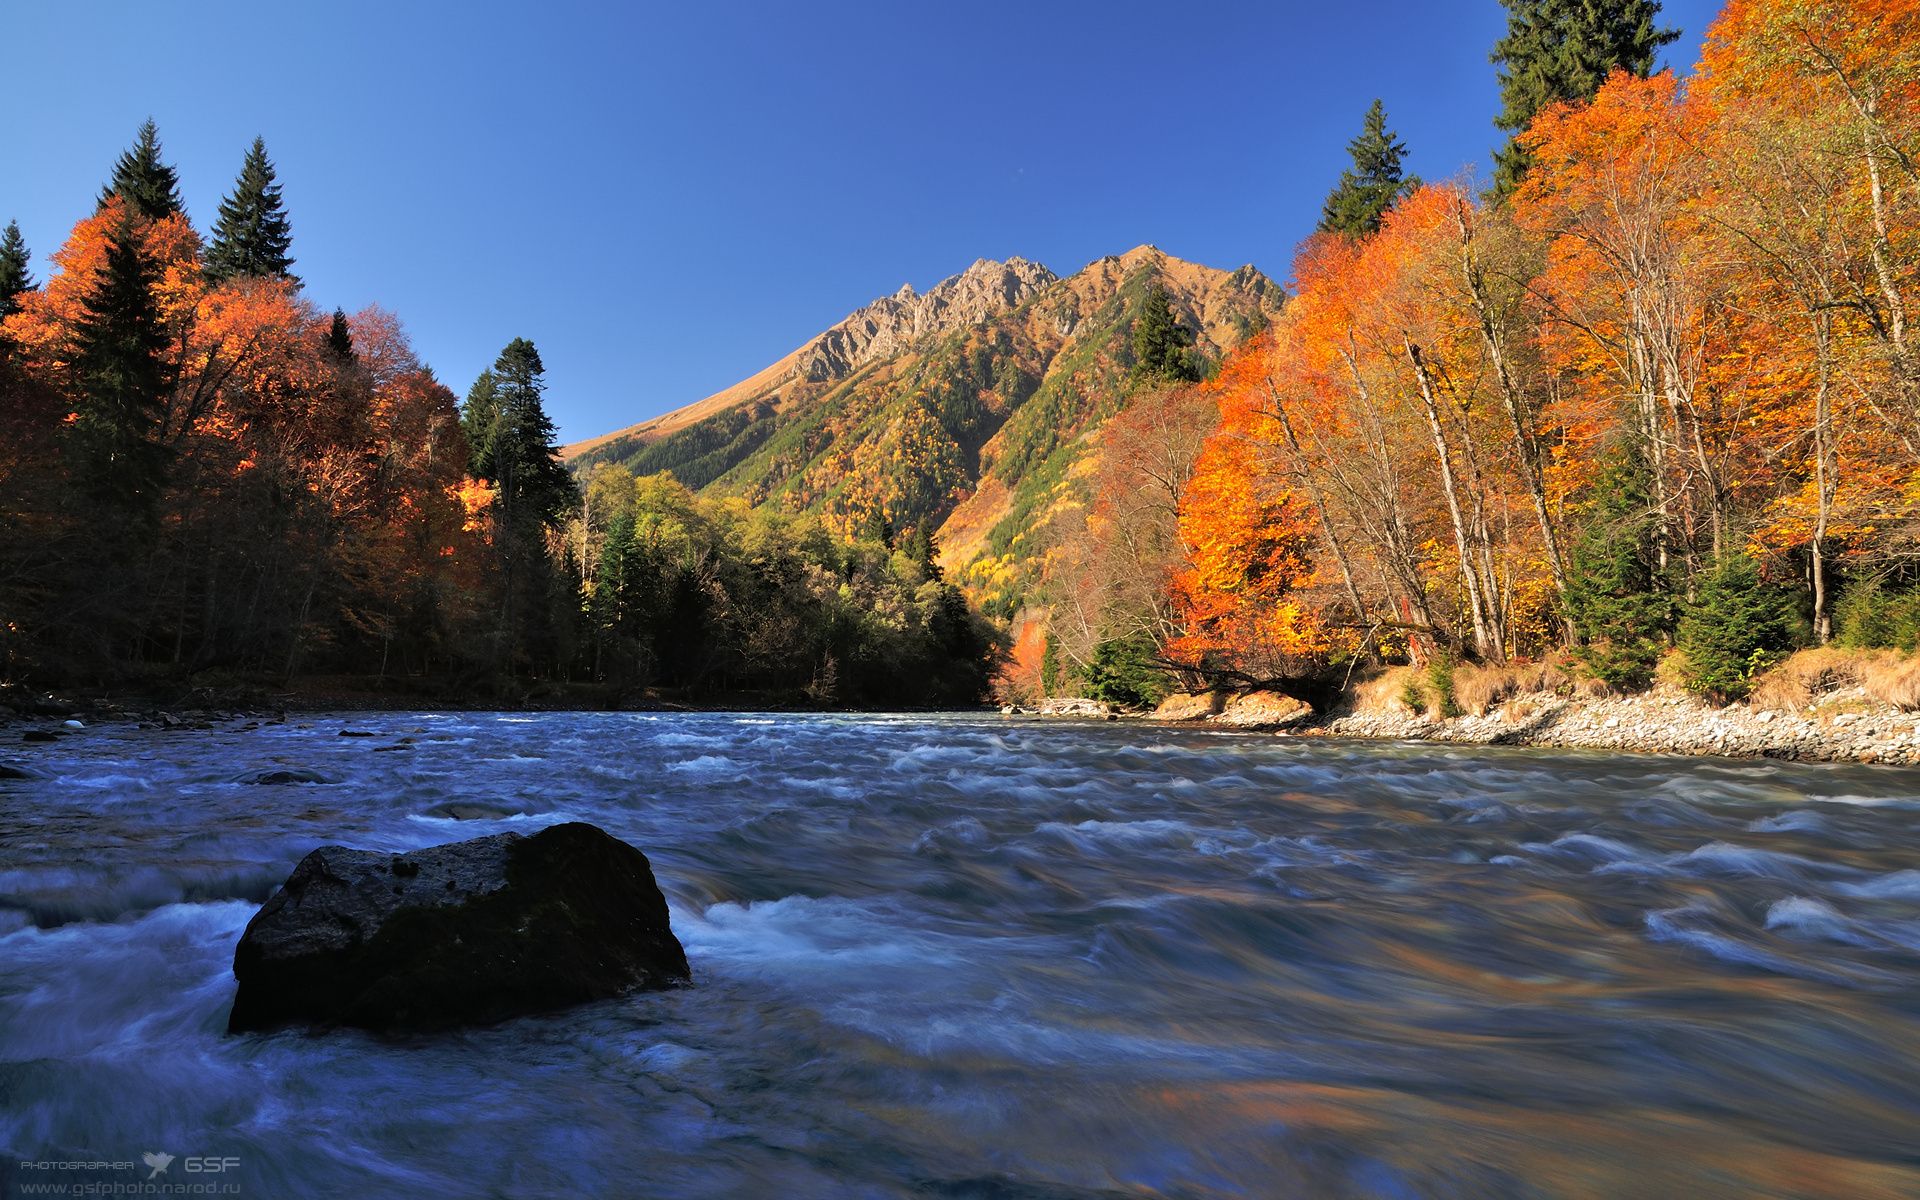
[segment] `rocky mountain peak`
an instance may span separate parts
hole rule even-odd
[[[908,284],[860,309],[803,348],[795,375],[810,382],[827,382],[845,378],[865,363],[897,354],[932,336],[978,323],[1020,304],[1058,278],[1048,268],[1017,257],[1001,262],[981,258],[959,274],[944,279],[920,295]]]

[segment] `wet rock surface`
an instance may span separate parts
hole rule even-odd
[[[688,981],[688,967],[645,854],[592,825],[571,821],[529,836],[507,833],[397,855],[328,845],[310,853],[248,925],[233,958],[239,988],[229,1022],[230,1031],[262,1030],[295,1023],[354,1026],[379,1031],[431,1030],[486,1023]]]

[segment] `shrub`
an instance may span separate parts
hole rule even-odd
[[[1678,645],[1685,658],[1681,672],[1686,688],[1721,703],[1744,699],[1752,690],[1754,676],[1768,669],[1791,645],[1791,630],[1781,592],[1762,582],[1752,561],[1743,554],[1728,554],[1700,581],[1697,597],[1687,605],[1678,628]]]
[[[1428,706],[1425,696],[1418,679],[1409,674],[1398,696],[1399,702],[1405,706],[1416,716],[1424,715]]]
[[[1428,682],[1434,695],[1434,708],[1441,719],[1450,719],[1464,715],[1454,690],[1454,667],[1450,658],[1442,655],[1434,658],[1428,667]]]
[[[1877,580],[1863,580],[1845,588],[1835,607],[1836,643],[1851,648],[1896,648],[1912,652],[1920,643],[1920,592],[1912,589],[1889,589]]]
[[[1657,527],[1651,497],[1651,474],[1636,444],[1628,443],[1618,448],[1595,486],[1600,499],[1588,515],[1586,528],[1572,549],[1567,595],[1568,610],[1581,642],[1574,652],[1579,662],[1599,681],[1615,690],[1641,690],[1651,682],[1672,622],[1673,608],[1666,580],[1658,568]]]
[[[1150,708],[1156,706],[1168,692],[1166,676],[1156,659],[1158,649],[1152,639],[1143,633],[1106,640],[1098,645],[1089,669],[1090,693],[1092,698],[1130,707]]]

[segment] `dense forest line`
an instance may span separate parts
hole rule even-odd
[[[582,485],[558,463],[538,350],[514,339],[460,402],[415,355],[397,318],[374,306],[352,315],[315,306],[293,269],[291,226],[265,145],[256,139],[208,237],[191,224],[150,121],[38,282],[17,225],[0,240],[0,661],[6,680],[37,685],[275,685],[322,675],[409,694],[512,700],[543,689],[598,702],[637,701],[648,688],[686,697],[828,704],[967,704],[984,695],[997,653],[994,632],[941,577],[926,533],[836,535],[817,522],[698,498],[671,479],[602,468]]]
[[[1663,673],[1720,701],[1744,696],[1758,673],[1798,645],[1913,646],[1920,633],[1915,500],[1920,497],[1920,348],[1912,327],[1920,254],[1920,5],[1911,0],[1732,0],[1709,30],[1699,71],[1686,81],[1653,69],[1666,32],[1651,1],[1508,0],[1510,33],[1495,49],[1510,132],[1491,188],[1406,178],[1401,145],[1375,104],[1318,232],[1298,249],[1286,313],[1200,385],[1147,392],[1107,427],[1105,465],[1051,564],[1048,634],[1022,638],[1009,686],[1147,702],[1169,687],[1346,677],[1365,663],[1554,660],[1605,687],[1636,690]]]

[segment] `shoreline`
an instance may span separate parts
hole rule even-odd
[[[1084,699],[1051,699],[1034,708],[1006,705],[1000,714],[1066,720],[1118,721],[1308,738],[1333,738],[1465,746],[1498,746],[1680,756],[1920,766],[1920,711],[1904,710],[1851,689],[1828,694],[1807,705],[1711,704],[1668,684],[1647,692],[1630,696],[1586,696],[1540,691],[1516,694],[1479,712],[1451,718],[1417,715],[1399,704],[1368,705],[1352,690],[1333,712],[1315,713],[1299,700],[1266,691],[1236,697],[1174,696],[1153,712],[1127,711]],[[179,698],[171,705],[150,695],[83,693],[37,697],[0,709],[0,730],[65,732],[65,719],[189,732],[249,721],[267,724],[326,714],[435,711],[498,712],[874,713],[915,711],[985,716],[995,709],[863,709],[782,705],[751,697],[693,703],[656,698],[644,704],[604,705],[565,703],[566,697],[525,698],[519,703],[472,697],[297,693]]]
[[[1351,706],[1317,715],[1284,698],[1261,693],[1258,705],[1232,704],[1208,713],[1143,714],[1142,719],[1170,726],[1270,732],[1284,736],[1605,751],[1642,754],[1892,765],[1920,765],[1920,715],[1860,695],[1834,694],[1810,706],[1774,709],[1745,704],[1715,706],[1669,685],[1633,696],[1584,697],[1537,691],[1514,696],[1480,714],[1441,719],[1388,708],[1365,710]]]

